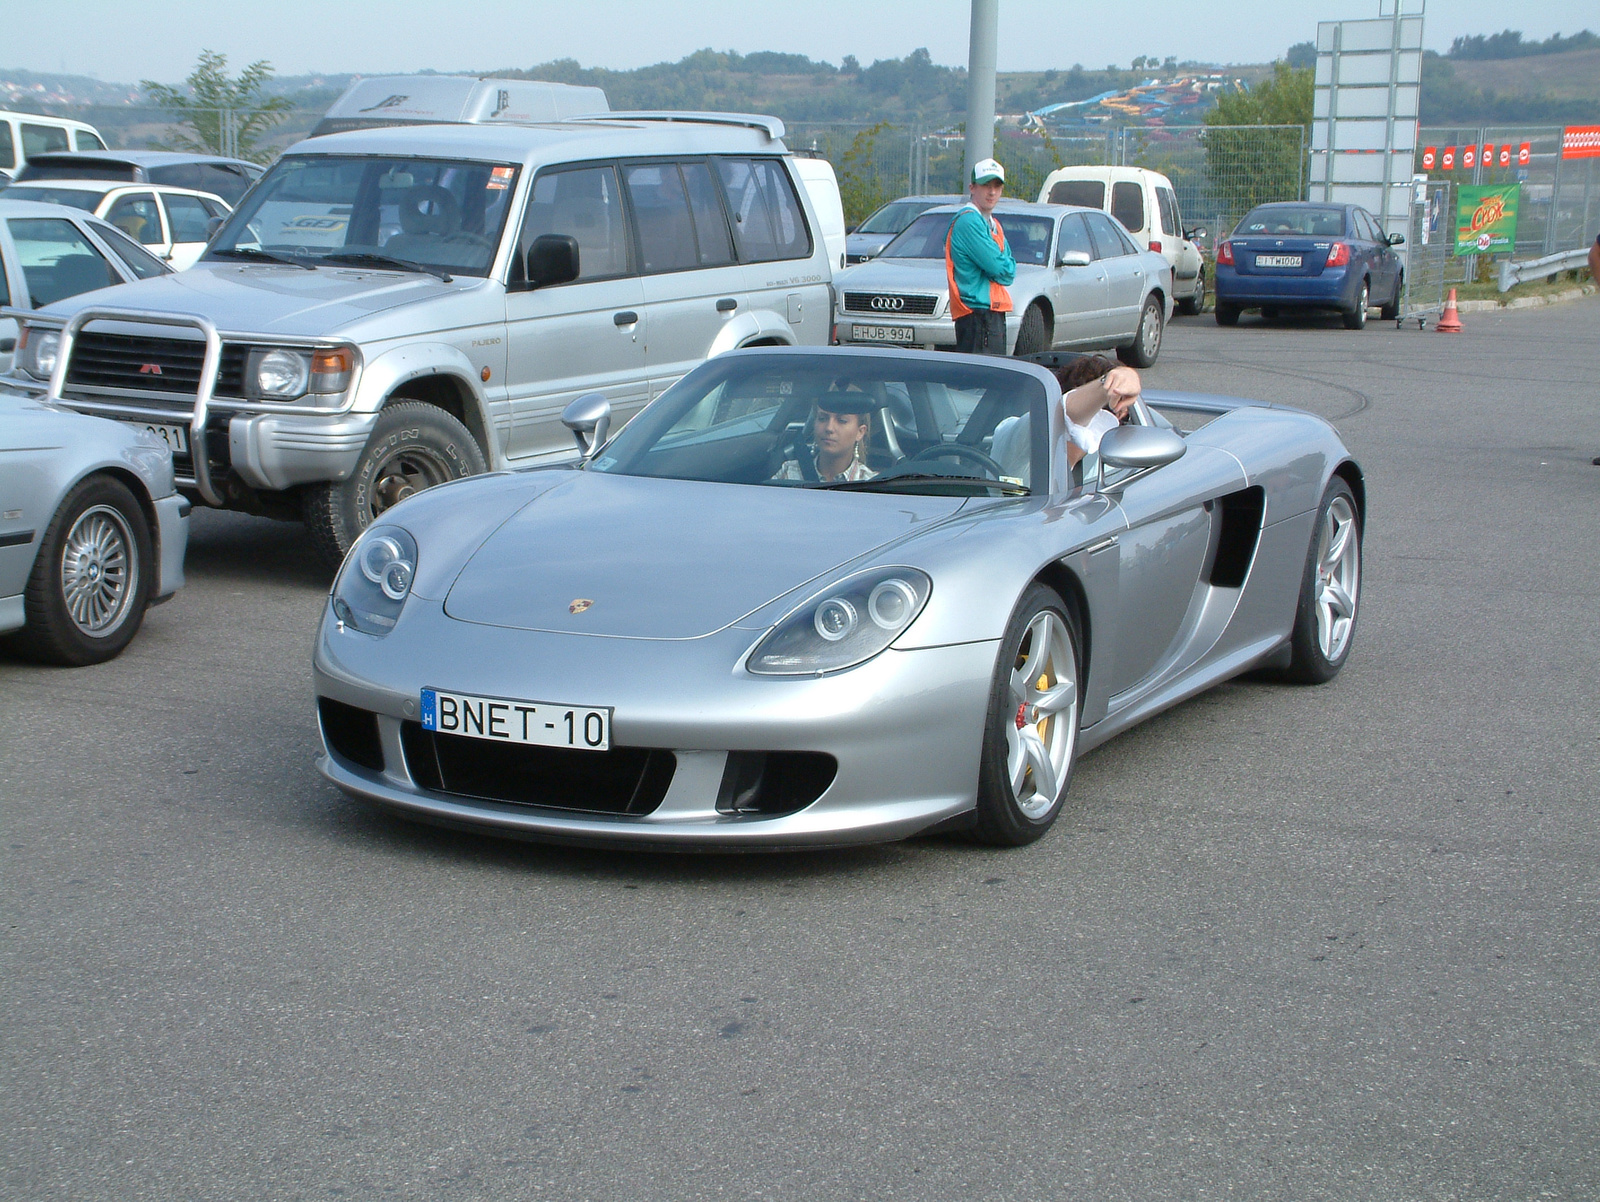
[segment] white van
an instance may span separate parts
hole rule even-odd
[[[105,150],[106,144],[94,127],[83,122],[34,114],[0,110],[0,171],[11,177],[32,157],[46,153]]]
[[[845,267],[847,234],[841,196],[835,171],[831,163],[821,157],[810,157],[798,152],[794,159],[794,165],[810,199],[818,221],[819,231],[827,248],[831,270],[837,272]]]
[[[1046,177],[1037,200],[1041,203],[1066,204],[1101,210],[1116,218],[1142,248],[1163,254],[1172,270],[1176,312],[1193,315],[1203,312],[1206,286],[1203,260],[1192,239],[1206,236],[1203,228],[1184,230],[1174,188],[1166,175],[1146,168],[1114,166],[1081,166],[1058,169]]]
[[[607,97],[602,88],[536,81],[460,76],[404,75],[363,78],[352,83],[332,106],[310,134],[314,137],[337,132],[402,125],[443,124],[531,123],[553,121],[610,111]]]

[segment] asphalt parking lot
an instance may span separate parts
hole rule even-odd
[[[1148,386],[1258,395],[1333,418],[1367,472],[1370,512],[1361,621],[1349,666],[1322,689],[1239,681],[1204,694],[1086,756],[1060,822],[1039,844],[1003,853],[938,838],[829,854],[702,858],[548,849],[413,826],[350,803],[315,773],[308,649],[328,581],[300,527],[207,512],[194,518],[187,590],[157,610],[119,661],[67,672],[0,660],[0,1002],[0,1196],[19,1199],[602,1198],[1582,1199],[1600,1196],[1600,473],[1600,298],[1545,309],[1469,316],[1461,337],[1316,321],[1219,329],[1209,316],[1175,321]]]

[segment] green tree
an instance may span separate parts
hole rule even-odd
[[[1270,201],[1302,199],[1313,101],[1313,70],[1292,68],[1282,60],[1273,65],[1273,74],[1246,90],[1224,94],[1204,119],[1208,129],[1201,135],[1205,150],[1209,199],[1217,212],[1239,217],[1256,205]],[[1241,128],[1253,126],[1300,127],[1267,129]]]
[[[283,120],[293,105],[287,97],[268,97],[262,89],[273,76],[271,65],[263,59],[250,64],[234,79],[227,74],[227,55],[202,50],[196,67],[179,88],[144,80],[140,84],[152,101],[177,116],[177,124],[193,133],[177,133],[162,148],[236,157],[259,162],[269,161],[273,153],[259,145],[264,135]]]
[[[892,127],[890,122],[883,121],[857,133],[839,160],[838,181],[847,227],[853,228],[893,197],[878,167],[879,138]]]

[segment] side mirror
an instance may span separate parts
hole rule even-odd
[[[1183,232],[1183,236],[1186,240],[1193,241],[1204,239],[1208,236],[1208,229],[1202,226],[1198,226]]]
[[[537,238],[527,254],[526,271],[529,286],[535,288],[570,282],[579,276],[579,247],[576,239],[568,235],[544,234]]]
[[[1077,267],[1086,267],[1090,265],[1091,259],[1087,252],[1072,250],[1061,252],[1058,262],[1060,266]]]
[[[561,421],[572,431],[581,455],[587,459],[605,443],[611,419],[610,403],[603,393],[593,392],[578,396],[563,409]],[[546,235],[537,240],[542,242],[545,237],[562,238],[566,236]]]
[[[1391,246],[1404,244],[1406,240],[1404,235],[1399,233],[1390,233],[1387,238],[1387,243]]]
[[[1182,437],[1169,429],[1158,427],[1123,425],[1107,432],[1102,438],[1099,448],[1100,473],[1097,491],[1103,491],[1105,468],[1153,469],[1174,462],[1186,453],[1187,446]]]

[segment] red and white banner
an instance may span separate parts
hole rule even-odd
[[[1453,170],[1455,165],[1456,146],[1447,146],[1444,151],[1441,165],[1443,170]]]
[[[1422,158],[1422,166],[1425,171],[1431,170],[1434,168],[1437,158],[1436,147],[1430,146],[1424,148]]]
[[[1600,124],[1589,126],[1569,126],[1564,129],[1562,151],[1562,159],[1593,158],[1600,157]]]
[[[1462,168],[1469,170],[1475,167],[1476,163],[1477,146],[1473,145],[1464,148],[1462,154]]]
[[[1512,149],[1508,143],[1500,146],[1498,154],[1498,166],[1505,168],[1510,166]]]
[[[1531,142],[1522,142],[1518,148],[1517,157],[1517,163],[1519,167],[1524,167],[1529,165],[1531,161]]]
[[[1485,168],[1489,168],[1493,166],[1494,162],[1494,153],[1495,147],[1493,143],[1485,143],[1482,148],[1480,161]]]

